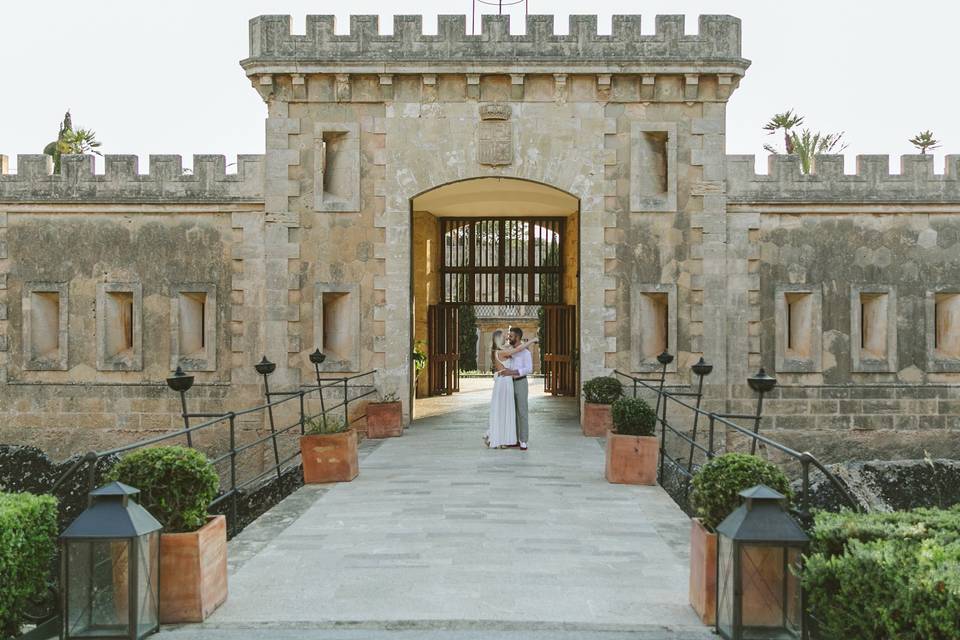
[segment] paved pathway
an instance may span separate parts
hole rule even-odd
[[[230,597],[206,624],[166,630],[162,635],[176,640],[261,637],[288,638],[410,638],[471,640],[475,638],[655,638],[696,639],[712,637],[689,609],[686,596],[688,520],[660,488],[611,485],[603,479],[604,453],[598,441],[581,436],[572,400],[543,397],[539,387],[532,388],[530,451],[485,449],[480,442],[489,385],[467,380],[459,396],[419,403],[420,416],[403,437],[366,444],[359,477],[351,483],[301,489],[231,542]]]

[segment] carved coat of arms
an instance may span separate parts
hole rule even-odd
[[[512,122],[510,122],[511,110],[509,105],[494,103],[480,106],[480,115],[481,121],[478,128],[479,144],[479,163],[487,165],[508,165],[513,163],[513,135]]]

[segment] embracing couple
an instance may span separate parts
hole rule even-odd
[[[492,340],[491,353],[494,369],[495,381],[489,416],[488,429],[484,436],[484,441],[489,448],[519,447],[523,451],[527,451],[529,434],[528,415],[528,387],[527,376],[533,372],[532,357],[528,347],[538,340],[522,341],[523,331],[518,328],[513,328],[505,335],[503,330],[494,331]]]

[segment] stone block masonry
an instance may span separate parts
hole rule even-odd
[[[112,203],[145,202],[169,203],[182,201],[195,202],[242,201],[255,202],[263,200],[264,158],[259,155],[238,155],[236,174],[227,174],[224,155],[194,155],[192,172],[185,174],[180,155],[151,155],[149,159],[149,173],[140,174],[137,156],[107,154],[103,159],[105,170],[103,174],[94,174],[94,156],[68,155],[62,156],[60,173],[54,175],[52,157],[45,155],[18,155],[18,173],[0,173],[0,201],[31,202],[93,202]]]
[[[841,157],[819,156],[811,175],[801,175],[796,158],[773,156],[767,174],[756,174],[753,156],[726,156],[726,105],[751,63],[741,55],[740,21],[731,16],[702,16],[697,34],[686,34],[683,16],[658,16],[653,34],[642,34],[640,16],[614,16],[611,35],[598,35],[596,16],[571,16],[568,33],[558,35],[551,16],[529,16],[523,34],[511,33],[508,17],[483,16],[480,34],[468,35],[464,16],[440,16],[437,34],[424,34],[420,16],[396,16],[392,34],[382,34],[376,16],[352,16],[349,34],[336,34],[332,16],[308,16],[304,34],[293,34],[288,16],[259,16],[250,21],[250,51],[240,66],[266,106],[264,156],[239,156],[236,173],[228,174],[222,156],[195,156],[191,175],[177,156],[152,156],[142,175],[133,156],[105,156],[105,173],[96,174],[90,157],[66,156],[57,175],[47,156],[20,156],[16,175],[0,156],[0,416],[0,436],[14,442],[87,446],[176,427],[178,407],[156,397],[172,364],[193,367],[204,406],[235,409],[261,400],[260,380],[251,368],[264,354],[278,365],[270,384],[284,390],[314,378],[307,354],[319,346],[331,352],[323,372],[331,378],[376,369],[378,390],[400,394],[406,420],[412,416],[411,346],[440,285],[417,280],[437,270],[412,261],[414,238],[436,260],[437,214],[413,206],[426,193],[467,180],[526,181],[565,192],[575,201],[576,251],[565,251],[564,288],[576,303],[580,381],[618,369],[643,374],[660,347],[676,354],[667,383],[689,385],[691,365],[702,356],[715,366],[705,388],[713,410],[752,410],[745,378],[762,365],[780,381],[763,428],[813,453],[892,456],[945,447],[954,452],[960,378],[960,156],[948,156],[945,173],[935,174],[930,156],[907,156],[891,175],[887,156],[861,156],[855,174],[845,175]],[[486,216],[481,202],[469,202],[470,215]],[[263,428],[258,416],[243,424],[252,431]]]
[[[657,15],[655,35],[641,35],[641,17],[637,15],[613,16],[612,35],[598,35],[596,15],[571,15],[568,34],[555,34],[553,15],[531,15],[526,18],[526,34],[510,34],[510,16],[482,15],[481,34],[466,35],[466,15],[442,15],[438,17],[438,34],[423,34],[421,15],[395,15],[393,35],[379,34],[379,18],[374,15],[350,16],[350,34],[334,34],[334,15],[307,16],[306,34],[292,34],[290,16],[270,15],[253,18],[250,23],[250,56],[241,63],[249,71],[267,72],[271,64],[293,60],[307,65],[316,64],[327,72],[333,64],[345,65],[348,60],[364,64],[381,63],[380,70],[408,72],[427,69],[442,73],[447,66],[482,66],[486,63],[512,61],[512,66],[522,67],[525,62],[551,62],[570,69],[589,64],[606,67],[614,63],[624,64],[623,73],[669,69],[672,64],[695,61],[705,70],[725,69],[731,73],[749,63],[741,58],[740,20],[732,16],[708,15],[699,17],[699,35],[686,35],[683,15]]]

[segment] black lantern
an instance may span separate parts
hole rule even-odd
[[[63,628],[61,638],[112,639],[138,640],[158,630],[159,561],[160,533],[162,526],[149,512],[133,500],[140,490],[118,482],[113,482],[91,492],[91,505],[60,535]]]
[[[809,539],[803,530],[785,510],[785,496],[765,486],[759,485],[740,492],[744,502],[717,526],[717,596],[716,629],[720,637],[730,640],[783,640],[804,638],[802,593],[797,572]]]

